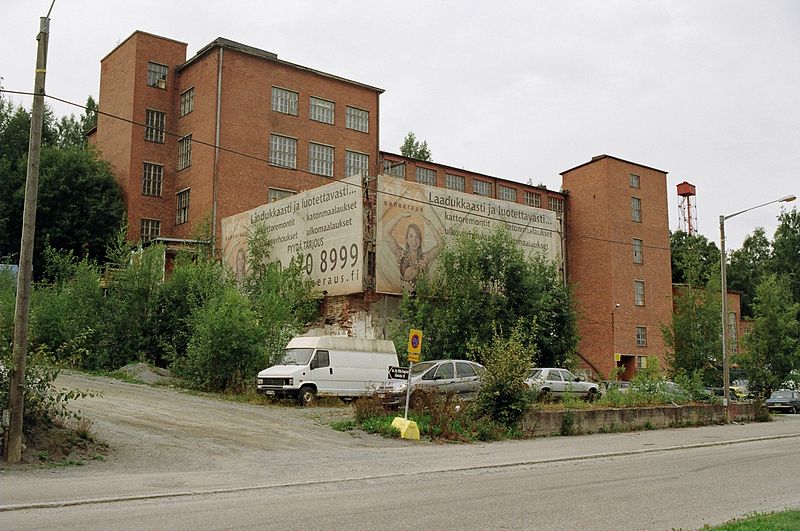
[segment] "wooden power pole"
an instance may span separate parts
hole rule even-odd
[[[25,374],[28,342],[28,328],[32,274],[32,261],[34,242],[40,156],[44,109],[45,82],[50,19],[48,11],[48,16],[40,18],[40,30],[37,36],[38,45],[35,75],[34,94],[31,122],[22,232],[17,283],[15,312],[13,350],[14,362],[10,383],[10,421],[6,460],[10,463],[18,463],[21,459],[24,401]]]

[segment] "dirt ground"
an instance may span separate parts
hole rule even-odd
[[[52,450],[58,443],[29,452],[29,462],[35,462],[43,451],[48,453],[51,464],[78,464],[120,471],[219,470],[255,466],[281,455],[285,457],[300,451],[322,450],[330,446],[342,450],[371,447],[390,447],[403,443],[358,431],[339,432],[331,429],[331,423],[352,418],[352,407],[329,400],[326,406],[301,408],[290,402],[264,405],[255,405],[224,400],[217,397],[194,394],[169,386],[130,383],[110,378],[65,371],[56,379],[56,387],[86,391],[94,395],[71,402],[71,408],[92,421],[89,430],[93,443],[72,440],[76,445],[76,454],[58,454]],[[142,367],[127,371],[131,376],[143,381],[152,379]]]

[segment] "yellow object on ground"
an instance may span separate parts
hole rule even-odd
[[[395,417],[392,422],[391,426],[399,430],[402,438],[404,439],[419,440],[420,438],[419,430],[416,422],[400,417]]]

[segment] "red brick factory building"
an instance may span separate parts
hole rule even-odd
[[[274,53],[218,38],[187,59],[187,44],[137,30],[101,60],[98,125],[89,138],[113,167],[121,185],[128,214],[130,241],[159,240],[173,245],[199,238],[200,227],[212,220],[211,238],[216,248],[224,254],[223,221],[248,212],[266,212],[269,204],[296,196],[304,198],[318,188],[325,191],[339,183],[342,190],[326,196],[349,195],[346,184],[359,189],[358,200],[343,198],[364,212],[352,225],[358,241],[342,247],[358,268],[349,274],[359,288],[340,294],[328,289],[323,309],[325,330],[380,337],[398,301],[398,283],[381,278],[382,255],[388,256],[384,238],[410,230],[407,226],[429,224],[417,231],[429,247],[452,230],[441,210],[432,209],[418,198],[440,196],[439,201],[536,220],[543,228],[519,230],[553,235],[549,250],[574,288],[579,311],[580,352],[583,368],[604,379],[614,367],[622,367],[626,379],[653,357],[663,366],[664,346],[659,327],[671,319],[672,303],[666,172],[604,154],[563,172],[561,192],[379,150],[380,88],[284,61]],[[377,189],[388,198],[392,189],[396,200],[382,204]],[[472,218],[472,224],[490,223],[486,216]],[[420,221],[395,227],[411,215]],[[393,218],[388,209],[408,209]]]

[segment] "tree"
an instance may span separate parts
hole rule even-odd
[[[720,321],[721,303],[719,295],[719,282],[715,279],[704,287],[682,286],[679,290],[674,302],[675,307],[671,324],[662,327],[665,344],[669,350],[666,357],[670,365],[670,374],[674,377],[679,374],[700,374],[705,385],[712,386],[720,385],[721,379],[720,371],[722,346],[720,332],[721,326]]]
[[[730,252],[730,262],[727,268],[727,279],[729,288],[741,292],[741,311],[742,317],[753,317],[753,302],[755,295],[755,289],[770,266],[771,254],[771,244],[766,236],[763,228],[758,228],[751,234],[746,237],[741,248]]]
[[[793,302],[800,303],[800,212],[794,207],[791,211],[782,211],[779,217],[779,224],[776,230],[773,243],[773,253],[771,263],[771,271],[779,276],[785,277],[788,289],[792,292]]]
[[[744,352],[736,358],[750,382],[750,388],[765,395],[789,379],[793,370],[800,370],[800,303],[793,301],[790,289],[790,281],[774,274],[766,274],[757,288],[754,306],[754,318],[752,328],[745,336],[744,342],[745,346]]]
[[[413,132],[409,132],[406,136],[400,148],[401,154],[407,157],[425,161],[432,161],[432,155],[426,141],[421,142],[417,140],[415,135]]]
[[[560,366],[572,363],[577,349],[576,314],[570,291],[560,278],[555,266],[540,255],[527,256],[515,243],[507,229],[501,228],[488,235],[463,234],[445,245],[439,257],[434,276],[420,275],[411,293],[404,294],[400,307],[399,338],[401,329],[419,328],[424,331],[426,339],[425,355],[427,359],[463,357],[470,348],[477,353],[497,335],[499,339],[508,338],[516,326],[520,327],[521,348],[536,353],[536,358],[528,361],[546,366]]]
[[[692,286],[705,286],[711,277],[718,274],[720,261],[720,252],[714,243],[707,240],[704,236],[697,234],[690,235],[683,231],[677,231],[670,234],[670,239],[672,270],[672,283],[677,284],[688,284]]]

